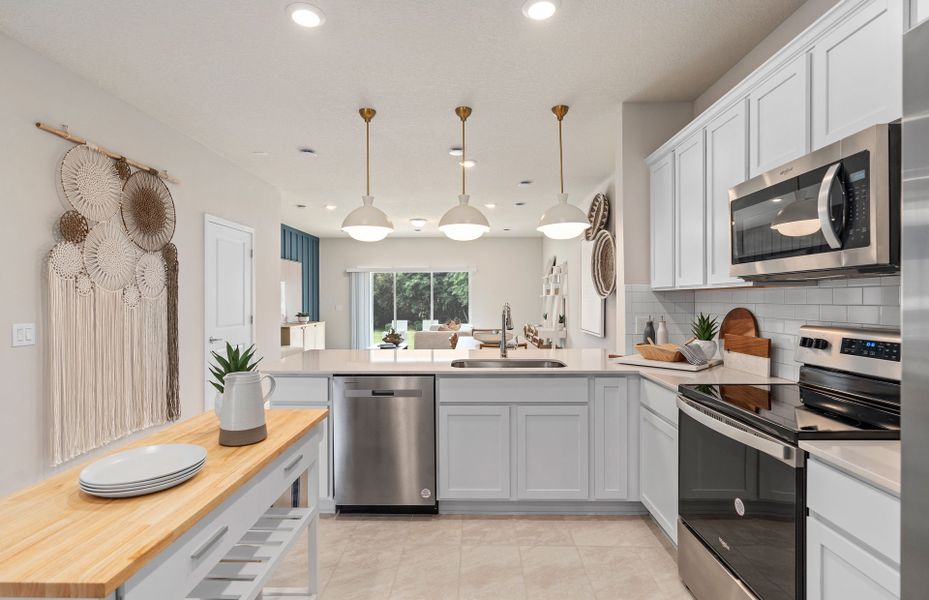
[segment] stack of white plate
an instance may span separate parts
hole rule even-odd
[[[141,447],[114,454],[88,466],[81,471],[79,481],[81,490],[89,494],[106,498],[123,498],[144,495],[171,488],[193,477],[202,469],[206,456],[206,450],[200,446],[188,444],[167,444]]]

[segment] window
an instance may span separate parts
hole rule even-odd
[[[412,332],[428,330],[430,325],[453,320],[466,323],[470,321],[470,274],[466,272],[373,272],[371,276],[372,344],[380,343],[386,331],[391,327],[397,329],[411,348],[414,341]]]

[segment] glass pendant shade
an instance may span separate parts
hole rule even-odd
[[[440,221],[438,229],[451,239],[458,241],[471,241],[479,238],[490,229],[488,220],[479,210],[469,204],[469,196],[462,193],[459,197],[459,205],[452,208],[444,214]]]
[[[581,209],[567,202],[568,195],[560,192],[558,203],[547,210],[541,217],[537,230],[552,239],[564,240],[574,238],[584,233],[590,226],[587,216]]]
[[[373,206],[373,196],[363,196],[363,206],[356,208],[348,214],[343,222],[341,229],[355,240],[366,242],[374,242],[382,240],[395,229],[393,224],[384,212]]]

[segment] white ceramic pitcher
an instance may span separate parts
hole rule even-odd
[[[220,420],[220,445],[239,446],[251,444],[264,440],[267,436],[265,416],[265,402],[270,398],[276,386],[274,378],[269,375],[261,375],[256,372],[238,372],[227,374],[224,379],[224,393],[217,397],[215,410]],[[264,378],[270,380],[270,389],[263,396],[261,382]]]

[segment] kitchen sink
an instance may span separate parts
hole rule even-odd
[[[533,368],[547,369],[548,368],[562,368],[568,366],[563,362],[558,360],[546,359],[458,359],[451,362],[451,366],[455,368],[516,368],[520,369]]]

